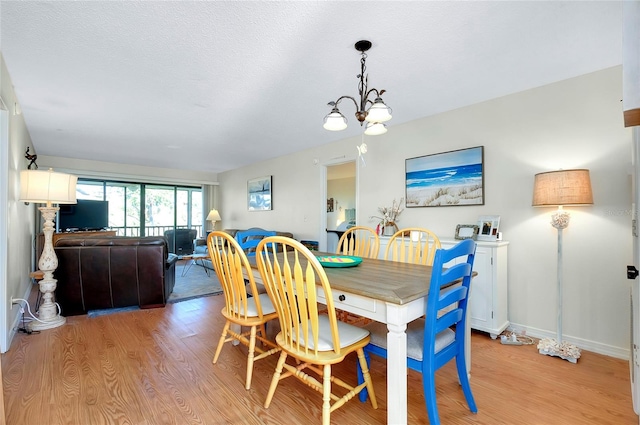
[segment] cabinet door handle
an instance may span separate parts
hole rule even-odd
[[[340,300],[338,301],[345,301],[346,298],[345,295],[339,295],[338,299]]]

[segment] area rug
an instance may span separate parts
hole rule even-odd
[[[126,312],[140,310],[139,306],[128,306],[130,307],[115,308],[103,309],[89,310],[86,315],[90,318],[93,318],[113,314],[122,312]]]
[[[210,270],[208,276],[203,267],[194,265],[187,270],[185,276],[182,276],[182,273],[189,260],[177,262],[176,268],[176,282],[172,293],[167,300],[168,303],[174,303],[202,297],[217,295],[222,294],[222,288],[218,279],[214,271]]]

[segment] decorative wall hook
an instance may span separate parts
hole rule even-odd
[[[30,149],[28,146],[25,153],[25,158],[29,160],[30,162],[27,168],[31,170],[33,165],[34,169],[38,170],[38,166],[36,162],[37,158],[37,154],[31,154],[29,153]]]

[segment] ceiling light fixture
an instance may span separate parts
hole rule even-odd
[[[339,112],[338,105],[342,99],[351,99],[354,103],[357,110],[355,115],[362,127],[365,120],[367,121],[364,134],[371,135],[378,135],[386,133],[387,129],[384,123],[392,118],[392,110],[384,102],[381,97],[385,90],[378,90],[374,88],[368,89],[368,75],[365,75],[367,54],[365,52],[371,48],[372,44],[369,40],[361,40],[354,44],[355,49],[361,52],[361,73],[356,77],[360,79],[358,89],[360,95],[359,104],[354,97],[348,96],[341,96],[336,101],[332,101],[327,104],[333,107],[331,111],[324,119],[324,129],[332,131],[339,131],[347,128],[347,119]],[[368,98],[373,92],[376,98],[372,101]]]

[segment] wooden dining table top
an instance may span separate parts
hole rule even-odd
[[[352,267],[323,267],[332,289],[351,293],[399,305],[405,304],[428,295],[431,276],[432,267],[423,265],[375,259],[363,258],[359,265]],[[313,251],[315,257],[327,255],[335,256],[336,254]],[[252,267],[257,269],[255,257],[249,259]],[[301,257],[301,264],[306,265],[306,259]]]

